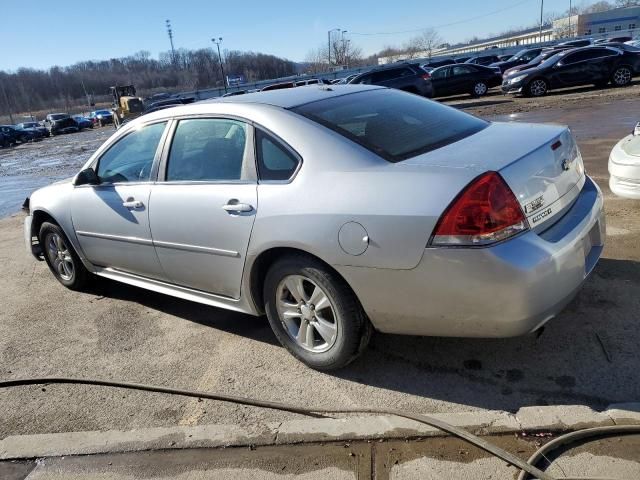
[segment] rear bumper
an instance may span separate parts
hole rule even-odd
[[[354,290],[375,327],[382,332],[416,335],[474,337],[506,337],[522,335],[535,330],[562,310],[571,300],[596,264],[602,252],[605,234],[605,224],[602,195],[591,179],[587,179],[584,188],[569,211],[549,229],[541,233],[530,231],[490,248],[426,248],[418,266],[411,270],[390,270],[353,267],[336,267]]]

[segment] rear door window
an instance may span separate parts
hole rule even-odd
[[[217,118],[202,118],[181,120],[176,129],[171,146],[166,171],[166,181],[238,181],[246,178],[246,173],[244,168],[247,145],[247,124],[236,120]]]
[[[257,163],[260,180],[273,181],[282,181],[290,179],[297,169],[300,160],[287,148],[280,142],[271,136],[261,130],[256,129],[256,138]]]
[[[397,162],[447,145],[474,134],[487,127],[488,122],[447,106],[426,99],[417,95],[411,95],[392,89],[380,89],[330,98],[295,107],[293,111],[327,127],[368,149],[391,162]]]

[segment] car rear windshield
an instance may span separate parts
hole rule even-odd
[[[53,114],[49,117],[53,120],[57,120],[64,119],[70,117],[66,114]]]
[[[426,99],[420,96],[391,89],[379,89],[349,94],[313,102],[296,107],[291,110],[335,131],[370,150],[391,162],[398,162],[447,145],[460,140],[476,133],[488,126],[488,122],[457,110]]]

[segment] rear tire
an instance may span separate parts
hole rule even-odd
[[[276,261],[267,272],[264,284],[265,309],[271,327],[279,341],[293,356],[313,369],[327,371],[342,368],[355,359],[366,347],[373,332],[373,328],[354,294],[348,285],[338,275],[323,264],[311,257],[303,255],[292,255]]]
[[[45,259],[51,271],[56,279],[67,288],[78,291],[86,288],[90,282],[91,276],[90,272],[85,268],[62,229],[56,224],[48,222],[44,222],[41,227],[38,236],[40,244],[43,249]]]
[[[478,98],[483,96],[487,94],[488,90],[488,87],[486,83],[482,82],[477,82],[474,86],[471,93],[472,96]]]
[[[633,73],[630,67],[626,66],[618,66],[614,71],[612,75],[611,81],[614,86],[618,87],[622,87],[626,86],[630,84],[633,78]]]
[[[531,81],[527,86],[525,90],[527,96],[532,97],[540,97],[546,95],[549,87],[547,81],[541,78],[539,78]]]

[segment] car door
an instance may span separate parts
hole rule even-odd
[[[435,97],[440,97],[447,96],[449,93],[448,78],[451,67],[447,66],[448,67],[441,67],[434,70],[430,73],[433,90],[434,94],[432,95]]]
[[[449,88],[451,94],[458,94],[469,93],[472,88],[472,84],[476,70],[472,67],[464,65],[456,65],[451,67],[450,75],[448,78]]]
[[[80,245],[87,259],[95,265],[112,268],[156,279],[165,279],[164,275],[153,246],[149,223],[149,197],[167,125],[166,120],[131,130],[114,142],[97,160],[94,167],[100,183],[96,185],[83,185],[74,187],[71,198],[72,222]]]
[[[589,83],[584,81],[588,76],[588,60],[592,57],[592,53],[588,50],[582,50],[567,55],[552,68],[550,77],[553,88],[566,87]]]
[[[157,255],[170,283],[232,298],[240,298],[240,288],[246,253],[258,206],[253,139],[253,127],[243,121],[227,118],[201,118],[181,118],[173,128],[171,144],[161,163],[158,182],[153,186],[151,193],[150,224]]]

